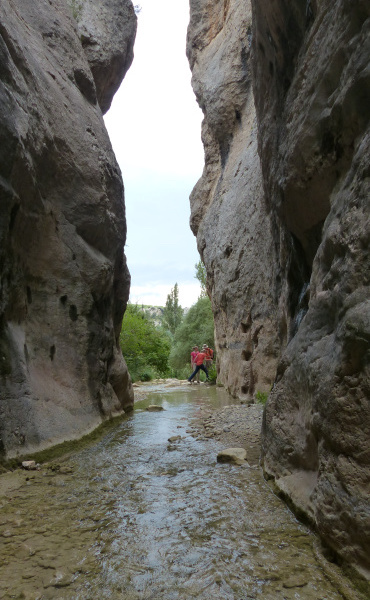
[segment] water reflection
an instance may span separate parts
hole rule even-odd
[[[191,598],[241,600],[252,598],[261,600],[292,599],[337,600],[344,597],[336,588],[337,579],[330,580],[317,551],[315,537],[295,519],[285,506],[272,494],[259,469],[217,464],[216,459],[219,443],[213,440],[200,442],[186,432],[189,420],[196,413],[212,406],[220,407],[234,401],[223,391],[214,387],[201,386],[197,389],[153,389],[147,400],[137,404],[134,414],[96,445],[74,455],[57,471],[46,470],[30,475],[20,474],[19,487],[2,499],[0,576],[3,598],[62,599],[187,600]],[[144,409],[150,404],[161,404],[165,411],[151,414]],[[169,444],[168,437],[181,435],[179,440]]]

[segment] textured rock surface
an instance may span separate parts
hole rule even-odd
[[[277,379],[267,407],[263,440],[265,468],[277,478],[284,478],[287,492],[291,481],[294,496],[294,481],[303,476],[300,487],[312,509],[313,520],[326,540],[347,559],[366,569],[370,569],[369,443],[370,423],[370,322],[369,265],[370,229],[369,208],[370,76],[368,59],[370,48],[370,7],[366,2],[350,3],[345,1],[308,3],[296,1],[291,8],[284,1],[276,2],[273,12],[268,2],[254,2],[254,79],[259,125],[259,146],[268,201],[298,241],[301,248],[302,271],[309,275],[308,310],[280,362]]]
[[[222,2],[191,2],[191,20],[188,32],[187,52],[192,71],[193,88],[204,114],[202,134],[205,151],[205,169],[191,196],[191,228],[197,236],[198,247],[207,270],[207,287],[212,300],[215,323],[215,337],[218,360],[218,381],[224,384],[233,395],[252,399],[255,391],[269,391],[273,382],[281,344],[285,342],[286,332],[279,330],[278,324],[279,304],[275,296],[274,281],[278,264],[272,234],[273,224],[264,200],[260,163],[257,151],[257,133],[252,88],[250,57],[251,33],[251,13],[247,4],[234,0],[227,3]]]
[[[370,406],[369,181],[369,6],[367,2],[286,0],[252,0],[253,24],[247,2],[191,2],[192,13],[188,39],[188,54],[193,71],[193,86],[205,115],[203,134],[206,162],[203,176],[193,191],[191,221],[206,268],[215,317],[220,379],[234,394],[250,396],[255,390],[267,391],[269,383],[275,381],[265,414],[263,433],[264,465],[286,495],[291,497],[298,508],[305,510],[326,542],[364,573],[369,573],[370,512],[368,499]],[[256,154],[253,103],[249,89],[252,81],[257,115],[259,161]]]
[[[227,462],[234,463],[238,465],[246,464],[247,451],[243,448],[228,448],[221,451],[217,454],[217,462]]]
[[[98,2],[94,0],[69,0],[75,13],[82,44],[96,85],[98,102],[104,114],[109,108],[114,94],[118,88],[133,59],[133,44],[135,37],[137,20],[131,0],[103,0]]]
[[[129,276],[123,252],[126,232],[122,180],[104,125],[97,98],[107,107],[115,89],[108,86],[109,72],[105,81],[93,76],[81,43],[81,37],[70,4],[64,0],[45,2],[2,0],[0,8],[0,154],[0,240],[1,293],[0,298],[0,416],[1,450],[10,457],[80,436],[95,427],[104,418],[129,407],[133,401],[132,387],[118,344],[118,336],[129,287]],[[112,51],[109,47],[104,57],[104,42],[108,35],[106,18],[99,48],[102,63],[110,69]],[[124,16],[112,15],[116,28],[125,30]],[[98,6],[108,10],[109,4],[98,2]],[[129,31],[134,31],[130,20]]]

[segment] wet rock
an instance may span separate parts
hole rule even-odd
[[[62,588],[70,586],[74,579],[74,576],[68,573],[61,572],[57,572],[51,579],[45,578],[44,583],[44,588],[48,588],[53,587],[58,588]]]
[[[176,441],[178,441],[182,439],[182,436],[180,435],[176,435],[178,436],[173,436],[169,438],[168,437],[168,441],[172,443]]]
[[[73,473],[74,470],[72,466],[68,465],[64,466],[61,466],[59,470],[59,473],[62,474],[69,474]]]
[[[30,461],[23,461],[22,463],[22,467],[27,470],[36,470],[37,468],[36,462],[32,460]]]
[[[13,532],[10,530],[7,530],[3,531],[1,535],[5,538],[9,538],[13,536]]]
[[[283,588],[290,589],[298,587],[298,588],[306,586],[308,582],[306,578],[302,575],[293,575],[287,580],[283,582]]]
[[[243,448],[228,448],[218,453],[217,457],[217,461],[223,463],[233,463],[239,465],[246,464],[246,460],[247,454],[246,450]]]
[[[164,408],[162,406],[158,405],[148,405],[150,406],[146,407],[146,410],[150,412],[159,412],[164,410]]]

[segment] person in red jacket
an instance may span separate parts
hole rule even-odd
[[[211,366],[213,362],[213,350],[206,345],[208,344],[204,344],[203,347],[202,352],[204,352],[206,354],[205,363],[207,370],[210,369]]]
[[[200,369],[204,371],[206,375],[207,381],[209,381],[208,373],[207,369],[203,364],[206,358],[206,353],[202,351],[198,353],[195,359],[195,363],[196,367],[194,371],[187,380],[191,383],[192,379],[196,376]]]

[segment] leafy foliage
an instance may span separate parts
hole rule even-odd
[[[170,293],[167,297],[166,304],[163,313],[163,323],[164,327],[170,331],[172,335],[174,335],[182,320],[184,312],[182,308],[179,304],[178,293],[178,285],[176,282],[174,288],[172,288]]]
[[[207,277],[206,270],[205,266],[201,260],[199,260],[195,265],[196,272],[195,277],[200,282],[201,288],[201,293],[200,297],[206,297],[207,295],[207,290],[206,285]]]
[[[214,362],[208,371],[209,379],[210,381],[216,383],[217,377],[217,371],[215,362]]]
[[[268,393],[257,391],[255,395],[255,397],[258,403],[265,405],[267,401],[268,397]]]
[[[120,345],[133,381],[138,380],[146,381],[158,376],[165,376],[168,372],[168,361],[171,345],[168,336],[162,331],[157,329],[152,322],[137,305],[128,304],[123,320],[120,338]]]
[[[205,342],[214,349],[214,324],[211,303],[208,297],[200,297],[196,303],[191,307],[180,325],[177,329],[175,334],[169,360],[170,365],[175,371],[190,363],[190,356],[191,348],[195,345],[202,346]]]

